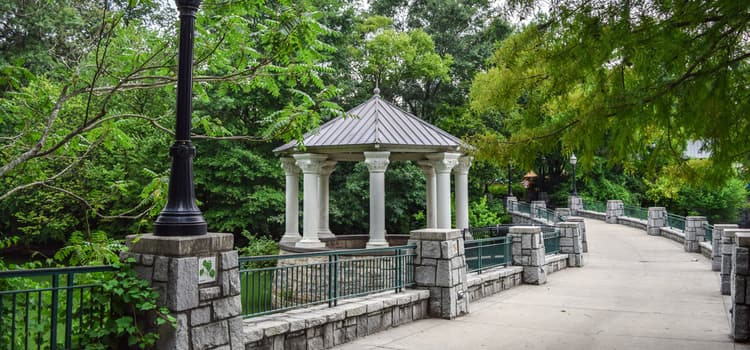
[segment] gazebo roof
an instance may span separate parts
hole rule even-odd
[[[317,129],[304,135],[304,145],[311,151],[334,151],[338,150],[342,152],[365,151],[369,149],[382,150],[399,150],[419,153],[423,152],[456,151],[466,147],[460,139],[383,99],[376,93],[372,98],[347,112],[347,117],[338,117],[324,124]],[[292,153],[296,151],[297,141],[292,141],[274,149],[274,153]]]

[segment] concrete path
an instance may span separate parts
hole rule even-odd
[[[698,254],[684,253],[681,245],[665,238],[649,236],[643,231],[620,225],[611,225],[595,220],[586,220],[589,248],[585,268],[570,268],[548,276],[548,283],[541,286],[524,285],[471,304],[471,314],[452,321],[434,319],[422,320],[370,336],[342,346],[337,349],[641,349],[750,349],[742,345],[733,343],[728,336],[728,298],[719,295],[719,274],[711,271],[709,260]]]

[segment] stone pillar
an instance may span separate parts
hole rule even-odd
[[[568,216],[567,221],[570,222],[575,222],[579,224],[579,229],[581,233],[582,247],[582,252],[588,252],[587,241],[586,231],[586,227],[585,222],[583,217],[573,216]]]
[[[320,238],[335,238],[329,227],[329,180],[331,173],[335,171],[335,167],[336,161],[326,161],[321,169],[319,186],[318,190],[320,202],[320,212],[318,236]]]
[[[540,208],[546,208],[546,202],[544,201],[538,200],[536,201],[532,201],[530,204],[530,216],[533,218],[537,217],[537,209]]]
[[[385,223],[385,172],[388,166],[390,152],[364,152],[365,158],[365,162],[369,171],[370,216],[370,221],[369,240],[366,246],[367,248],[382,247],[387,247],[388,243],[385,238],[386,234]]]
[[[469,228],[469,210],[468,187],[468,173],[472,163],[473,157],[467,156],[459,157],[457,166],[453,170],[454,174],[455,198],[456,228],[463,230]]]
[[[667,213],[666,208],[662,207],[649,207],[648,210],[647,233],[654,236],[660,236],[660,228],[667,226]]]
[[[299,224],[298,220],[299,214],[299,201],[298,197],[299,175],[300,169],[296,166],[296,162],[293,158],[283,157],[280,158],[281,166],[284,170],[285,174],[285,191],[286,197],[285,201],[286,205],[285,214],[285,232],[281,239],[280,243],[286,243],[290,244],[298,242],[301,238],[299,231]]]
[[[732,264],[735,245],[735,236],[737,233],[750,232],[750,229],[729,228],[725,228],[722,233],[722,246],[721,250],[722,254],[722,262],[720,276],[720,290],[722,295],[730,295],[731,293]]]
[[[518,203],[517,197],[513,196],[510,196],[506,198],[506,212],[516,212],[518,211],[517,207],[517,203]]]
[[[560,235],[559,245],[561,254],[568,254],[568,266],[573,267],[583,267],[584,265],[583,247],[582,240],[582,233],[580,227],[581,226],[579,222],[560,222],[554,226],[559,229]]]
[[[425,208],[426,228],[437,228],[437,215],[436,217],[437,208],[436,173],[430,162],[424,161],[419,161],[418,163],[425,175],[426,187],[426,204]]]
[[[572,216],[573,215],[577,215],[577,211],[582,210],[583,210],[583,203],[582,198],[572,195],[568,197],[568,207],[571,211]]]
[[[725,229],[734,229],[739,227],[735,224],[715,224],[714,229],[712,243],[712,271],[721,271],[722,267],[722,236]]]
[[[233,250],[233,234],[208,233],[200,236],[155,236],[151,234],[127,236],[126,241],[129,251],[121,254],[121,259],[135,258],[135,270],[139,277],[148,281],[159,294],[158,305],[166,307],[177,320],[176,328],[165,325],[159,329],[160,337],[156,345],[157,349],[178,350],[191,350],[222,349],[240,350],[245,348],[244,339],[240,290],[240,281],[237,250]]]
[[[624,206],[622,200],[608,200],[607,203],[606,222],[612,224],[616,224],[618,216],[624,216]]]
[[[750,340],[750,296],[747,292],[748,281],[750,280],[750,232],[735,232],[737,245],[733,250],[731,282],[731,291],[732,309],[730,323],[730,336],[737,342],[746,342]]]
[[[431,317],[450,319],[469,313],[469,301],[466,293],[467,285],[464,243],[460,230],[450,229],[425,229],[412,231],[411,230],[409,244],[416,244],[416,256],[414,260],[414,278],[417,289],[430,289],[429,313]]]
[[[303,236],[301,240],[297,242],[295,246],[303,248],[322,248],[326,246],[318,239],[319,221],[320,216],[319,209],[320,202],[318,194],[321,169],[327,156],[326,155],[305,153],[307,154],[295,154],[294,157],[297,161],[296,164],[302,171],[304,175],[303,224]]]
[[[451,229],[451,195],[450,176],[452,168],[457,165],[460,154],[456,153],[440,153],[427,155],[427,158],[432,161],[432,165],[436,172],[437,208],[436,216],[437,224],[437,228],[446,229]]]
[[[512,238],[512,264],[523,266],[523,282],[530,284],[542,284],[546,283],[546,273],[543,268],[545,261],[545,248],[541,228],[537,226],[512,226],[509,233]]]
[[[684,235],[685,233],[684,251],[689,252],[700,252],[700,247],[699,243],[704,240],[705,232],[703,224],[707,222],[706,218],[702,216],[686,216]]]

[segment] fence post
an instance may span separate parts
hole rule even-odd
[[[516,196],[510,196],[506,198],[506,212],[517,212],[517,205],[518,201]]]
[[[414,279],[417,289],[426,289],[430,290],[429,309],[429,316],[438,318],[451,319],[469,313],[469,301],[466,292],[466,267],[464,244],[460,230],[452,229],[421,229],[410,232],[409,244],[417,244],[415,261]]]
[[[568,266],[573,267],[584,267],[584,259],[582,245],[582,238],[579,222],[561,222],[554,225],[559,229],[560,235],[559,245],[561,254],[568,254]]]
[[[616,224],[619,216],[624,216],[624,206],[622,200],[607,200],[606,222],[610,224]]]
[[[209,233],[201,236],[156,236],[152,234],[127,236],[126,241],[129,251],[120,255],[122,259],[135,258],[135,269],[140,278],[147,280],[160,295],[158,304],[167,308],[177,321],[176,327],[164,326],[159,329],[160,337],[155,348],[171,350],[194,350],[220,347],[233,350],[244,349],[244,340],[238,257],[237,251],[233,249],[233,234]]]
[[[731,295],[731,280],[733,271],[733,267],[732,265],[734,249],[736,241],[735,238],[736,233],[750,232],[750,229],[729,228],[725,228],[722,233],[722,246],[721,250],[722,254],[722,262],[720,276],[720,283],[721,281],[720,290],[722,295]]]
[[[735,342],[747,342],[750,338],[750,295],[746,294],[746,289],[750,275],[750,232],[735,232],[737,245],[733,249],[731,281],[732,309],[730,327],[730,334]]]
[[[546,273],[543,268],[545,261],[545,248],[542,234],[541,227],[537,226],[515,226],[510,228],[509,236],[512,238],[512,264],[523,266],[523,282],[530,284],[542,284],[546,283]]]
[[[738,228],[738,224],[715,224],[714,227],[714,231],[712,241],[712,271],[722,271],[722,236],[725,229],[729,229]]]
[[[586,227],[585,222],[583,217],[575,216],[569,216],[567,219],[568,222],[574,222],[578,223],[579,227],[579,231],[581,236],[581,242],[582,252],[588,252],[587,238],[586,233]]]
[[[704,223],[707,222],[706,218],[702,216],[686,216],[684,235],[685,233],[684,250],[687,252],[700,252],[700,247],[699,243],[703,241],[705,233],[703,226]]]
[[[537,218],[537,215],[540,208],[542,208],[546,209],[546,202],[544,201],[532,201],[530,205],[530,213],[529,213],[531,218]]]
[[[647,233],[654,236],[659,236],[661,233],[659,228],[667,226],[667,213],[666,208],[662,207],[649,207],[648,210]]]
[[[572,195],[568,197],[568,207],[570,210],[572,215],[577,215],[578,210],[583,210],[583,205],[582,198],[577,196]]]
[[[559,222],[556,220],[560,219],[561,220],[566,219],[571,216],[571,210],[568,208],[556,208],[554,212],[554,216],[553,221],[555,222]]]

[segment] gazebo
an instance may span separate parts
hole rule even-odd
[[[338,117],[324,124],[317,129],[303,136],[305,152],[299,150],[295,140],[274,149],[274,153],[281,156],[281,164],[286,176],[286,195],[285,232],[280,243],[302,248],[322,248],[326,246],[319,238],[335,238],[329,228],[329,177],[338,161],[366,162],[369,172],[369,187],[370,195],[368,248],[387,246],[385,224],[385,171],[391,161],[417,161],[424,172],[426,180],[426,228],[451,229],[451,172],[455,177],[455,194],[456,228],[461,229],[468,228],[468,173],[473,159],[464,153],[469,147],[456,137],[379,97],[379,90],[375,89],[374,97],[347,112],[347,117]],[[300,236],[298,218],[298,189],[300,169],[303,176],[303,230]]]

